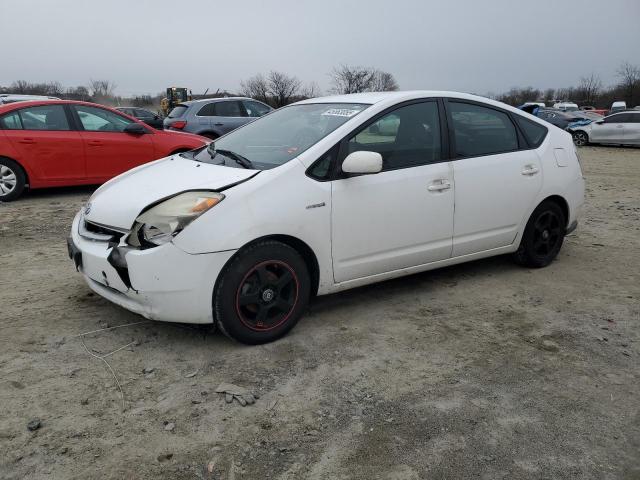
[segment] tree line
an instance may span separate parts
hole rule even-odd
[[[594,73],[581,77],[577,86],[561,88],[549,88],[542,90],[531,87],[515,87],[504,93],[490,96],[505,103],[516,106],[521,105],[526,102],[537,101],[544,101],[547,105],[556,101],[574,101],[580,106],[593,106],[597,108],[608,109],[614,101],[625,101],[628,107],[640,106],[640,66],[635,65],[624,61],[616,71],[617,82],[613,85],[605,87],[600,77]]]
[[[543,101],[548,104],[557,101],[573,101],[582,106],[590,105],[599,108],[609,108],[613,101],[624,100],[630,108],[640,104],[640,67],[625,61],[616,71],[617,82],[613,85],[605,87],[599,76],[594,73],[580,78],[578,85],[573,87],[539,89],[531,87],[515,87],[501,94],[487,94],[487,96],[512,105],[517,106],[529,101]],[[163,91],[156,95],[139,95],[131,97],[122,97],[115,94],[116,85],[113,81],[91,79],[86,86],[65,87],[59,82],[30,83],[24,80],[15,81],[8,87],[0,87],[0,93],[42,95],[114,105],[157,106],[164,95]],[[320,96],[325,94],[315,82],[305,84],[297,76],[274,70],[266,74],[259,73],[240,82],[239,92],[220,91],[207,95],[194,95],[194,98],[203,98],[242,95],[262,101],[276,108],[304,99]],[[400,88],[393,74],[376,68],[347,65],[340,65],[329,72],[330,88],[326,93],[343,94],[377,91],[394,91]]]

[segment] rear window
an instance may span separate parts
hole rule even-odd
[[[517,123],[522,130],[528,142],[532,147],[537,148],[541,144],[544,139],[546,135],[547,131],[546,127],[534,122],[527,119],[519,115],[514,115]]]
[[[187,111],[188,107],[184,105],[176,105],[171,111],[168,116],[168,118],[176,118],[180,117]]]

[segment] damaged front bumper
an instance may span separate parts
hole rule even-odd
[[[90,288],[99,295],[131,311],[153,320],[190,323],[213,323],[212,298],[216,280],[223,267],[236,251],[196,254],[188,254],[171,243],[143,250],[129,247],[107,239],[88,238],[80,234],[84,220],[81,212],[75,217],[71,231],[71,236],[67,241],[69,255],[76,267],[83,275]]]

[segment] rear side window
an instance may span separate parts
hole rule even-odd
[[[68,131],[70,129],[65,111],[63,105],[45,105],[26,108],[18,110],[22,125],[24,130],[36,130],[41,131],[45,130],[54,131]]]
[[[14,111],[4,116],[0,120],[0,127],[4,129],[13,130],[19,130],[23,129],[21,120],[18,111]]]
[[[206,104],[198,111],[197,116],[215,116],[215,114],[214,103],[208,103],[210,104]]]
[[[245,116],[244,111],[239,101],[222,101],[213,104],[214,108],[215,116],[228,117],[240,117]]]
[[[180,117],[187,111],[188,107],[184,105],[176,105],[171,111],[168,116],[168,118],[176,118]]]
[[[522,130],[527,140],[531,147],[537,148],[542,142],[546,136],[547,130],[544,126],[529,120],[519,115],[515,115],[515,119],[519,126]]]
[[[455,138],[455,152],[457,157],[469,157],[495,154],[518,150],[518,138],[515,126],[506,113],[490,108],[473,104],[449,101],[449,108],[452,120]]]

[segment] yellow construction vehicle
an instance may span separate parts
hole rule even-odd
[[[166,90],[166,97],[161,100],[160,106],[164,116],[167,116],[172,109],[179,103],[192,100],[192,92],[186,88],[182,87],[168,87]]]

